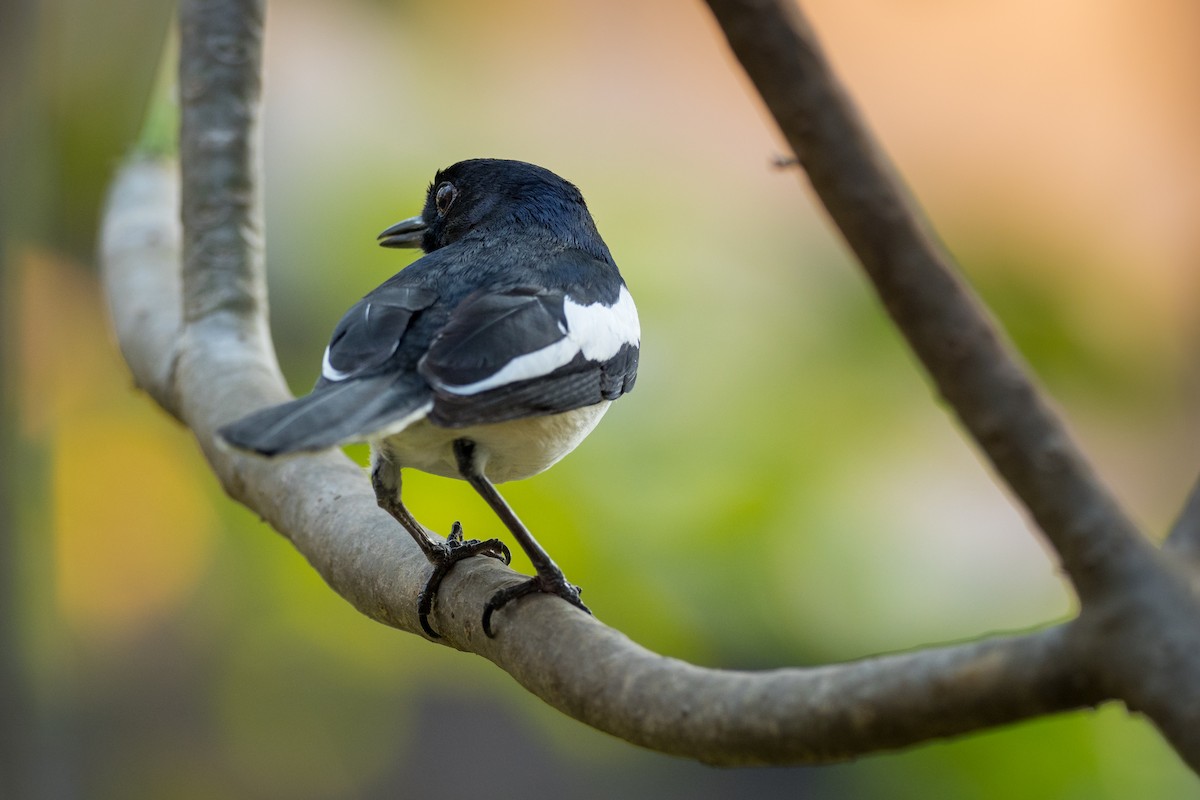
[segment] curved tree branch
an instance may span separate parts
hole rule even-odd
[[[372,619],[420,635],[415,601],[429,569],[422,553],[379,507],[360,469],[338,451],[270,461],[221,448],[213,435],[218,426],[261,406],[288,398],[267,331],[256,138],[261,5],[258,0],[184,0],[181,17],[182,229],[172,213],[177,186],[174,163],[135,160],[123,169],[111,194],[101,243],[104,282],[123,351],[139,385],[192,430],[225,489],[283,533],[339,594]],[[485,656],[550,704],[587,723],[643,746],[722,764],[827,762],[1124,697],[1151,713],[1185,755],[1190,751],[1185,716],[1169,717],[1159,688],[1130,694],[1123,669],[1114,680],[1096,665],[1123,643],[1131,619],[1157,621],[1174,602],[1186,614],[1195,598],[1155,591],[1132,603],[1087,605],[1079,619],[1043,631],[823,667],[754,673],[704,669],[651,653],[610,628],[550,598],[533,598],[505,610],[504,626],[495,640],[481,635],[478,613],[488,598],[516,575],[492,559],[472,559],[457,566],[441,587],[434,622],[447,645]],[[801,106],[787,118],[803,122],[794,145],[814,173],[814,185],[833,191],[833,208],[900,321],[963,418],[1048,531],[1085,598],[1111,584],[1113,553],[1137,551],[1143,541],[1121,516],[973,303],[890,186],[890,178],[845,104],[812,44],[781,38],[763,49],[797,67],[779,47],[801,46]],[[1172,639],[1160,678],[1183,675],[1200,652],[1186,635]],[[1000,392],[1000,411],[984,408],[988,391]],[[736,45],[738,19],[722,19]]]
[[[1097,703],[1104,699],[1082,665],[1076,622],[1034,633],[825,667],[753,673],[705,669],[653,654],[612,629],[557,602],[532,599],[505,611],[504,627],[492,640],[478,631],[478,611],[497,588],[514,579],[513,573],[490,559],[476,559],[457,566],[441,589],[435,622],[446,644],[489,658],[540,698],[582,721],[643,746],[721,764],[827,762]],[[278,462],[250,457],[213,445],[212,432],[225,420],[282,393],[282,379],[273,371],[271,354],[233,332],[251,326],[246,320],[188,322],[181,353],[172,348],[173,336],[146,334],[167,331],[179,320],[178,225],[169,211],[175,176],[173,163],[136,161],[126,166],[112,189],[102,239],[104,279],[122,347],[131,365],[148,370],[137,379],[154,396],[185,397],[181,418],[195,433],[226,489],[289,538],[334,589],[369,617],[417,635],[416,597],[428,569],[422,554],[377,505],[361,470],[339,452],[297,457]]]

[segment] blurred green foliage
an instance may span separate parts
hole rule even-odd
[[[654,650],[720,668],[759,668],[818,663],[1040,624],[1070,614],[1071,602],[1050,561],[952,422],[794,174],[767,167],[779,145],[697,7],[516,2],[501,12],[459,3],[279,3],[269,6],[264,140],[267,240],[273,328],[285,372],[297,393],[311,386],[327,336],[343,309],[407,261],[373,245],[376,232],[417,210],[433,170],[464,157],[491,155],[537,160],[580,185],[638,300],[645,334],[638,390],[615,406],[589,442],[550,473],[503,490],[604,620]],[[29,766],[37,784],[92,798],[515,796],[613,797],[1176,798],[1196,794],[1196,783],[1146,724],[1116,708],[1046,720],[823,769],[714,770],[633,749],[550,711],[489,665],[366,621],[330,591],[287,543],[222,495],[188,436],[135,392],[108,336],[90,254],[103,186],[128,148],[170,149],[176,117],[169,99],[146,109],[156,74],[165,99],[171,67],[160,68],[169,8],[132,0],[99,5],[58,0],[43,4],[30,31],[38,91],[21,94],[32,136],[29,196],[36,211],[6,253],[7,316],[20,331],[13,426],[25,471],[5,471],[19,499],[17,603],[0,611],[17,617],[42,760]],[[1136,436],[1160,444],[1183,416],[1172,394],[1181,365],[1161,344],[1150,301],[1124,295],[1119,337],[1098,336],[1097,316],[1123,288],[1080,282],[1086,266],[1035,240],[989,241],[984,220],[949,231],[969,276],[1110,472],[1120,473]],[[458,518],[472,536],[500,534],[500,526],[465,485],[417,474],[406,476],[406,498],[424,524],[443,532]],[[1162,485],[1178,467],[1168,459],[1145,474],[1145,484]]]

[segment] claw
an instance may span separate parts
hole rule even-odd
[[[464,540],[461,524],[455,520],[445,543],[440,545],[430,557],[434,569],[418,597],[418,613],[420,626],[430,638],[442,638],[429,624],[429,618],[441,583],[445,577],[458,562],[477,555],[484,555],[501,560],[506,566],[511,560],[511,553],[505,544],[497,539],[481,540]]]
[[[590,615],[590,611],[580,598],[581,589],[568,582],[560,572],[559,574],[546,576],[538,575],[520,583],[509,586],[497,592],[490,598],[485,606],[482,619],[482,629],[489,638],[495,638],[491,623],[493,614],[511,602],[527,595],[537,593],[553,594]]]

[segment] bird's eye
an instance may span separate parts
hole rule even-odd
[[[450,182],[444,182],[437,187],[435,194],[435,206],[438,214],[444,216],[454,201],[458,194],[458,190]]]

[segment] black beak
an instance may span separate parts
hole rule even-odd
[[[420,215],[401,221],[383,231],[378,237],[380,246],[396,248],[413,248],[420,247],[427,226]]]

